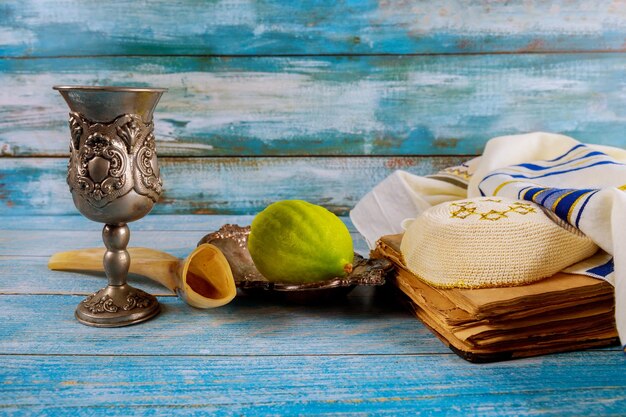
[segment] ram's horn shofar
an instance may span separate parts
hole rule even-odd
[[[191,306],[204,309],[219,307],[228,303],[235,297],[237,291],[231,269],[224,255],[216,246],[209,244],[201,244],[185,259],[179,259],[164,252],[145,248],[127,248],[132,260],[129,272],[147,277],[173,291],[182,299]],[[48,267],[52,270],[83,271],[104,272],[103,261],[104,249],[98,248],[94,248],[56,253],[49,260]]]

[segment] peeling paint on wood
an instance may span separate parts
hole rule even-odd
[[[75,0],[5,0],[0,7],[0,55],[13,56],[142,55],[281,55],[290,54],[453,53],[585,50],[624,50],[624,38],[626,31],[626,8],[622,0],[489,2],[475,0],[419,1],[319,1],[251,0],[199,2],[191,0],[121,1],[86,2]]]
[[[626,97],[622,88],[626,54],[561,54],[557,55],[423,56],[257,58],[108,58],[0,60],[0,148],[5,155],[24,156],[66,155],[69,137],[66,106],[59,94],[50,87],[55,84],[125,84],[162,86],[170,89],[157,108],[155,123],[159,154],[174,156],[363,155],[476,155],[482,152],[485,142],[491,137],[540,130],[566,134],[583,141],[625,147]]]
[[[345,215],[367,191],[395,170],[394,164],[388,166],[389,157],[291,157],[287,158],[159,158],[165,191],[152,213],[159,214],[189,214],[209,212],[219,214],[255,214],[274,201],[289,199],[303,199],[326,207],[335,213]],[[0,215],[59,215],[76,213],[66,181],[67,160],[63,158],[2,158],[0,162],[0,189],[5,190],[0,203]],[[462,157],[412,157],[403,162],[405,168],[410,172],[422,175],[434,173],[445,167],[455,165],[466,159]]]
[[[80,414],[87,412],[94,415],[290,415],[378,415],[529,416],[582,416],[621,415],[626,407],[626,378],[623,371],[623,358],[613,352],[599,352],[595,354],[579,353],[485,365],[469,365],[453,355],[353,356],[186,357],[26,356],[4,357],[0,375],[7,388],[0,395],[0,404],[9,412]]]
[[[34,232],[28,232],[20,230],[3,230],[0,239],[0,255],[9,256],[50,256],[56,252],[70,250],[93,247],[103,247],[101,230],[88,231],[76,230],[45,230]],[[129,247],[148,247],[164,251],[180,258],[184,258],[193,251],[202,237],[213,230],[201,231],[174,231],[176,232],[134,230],[131,223],[131,240]],[[355,250],[366,256],[369,251],[364,240],[357,232],[350,232],[355,243]],[[54,245],[49,244],[54,241]]]
[[[250,225],[254,215],[169,215],[150,213],[149,215],[132,224],[133,230],[174,232],[179,231],[198,231],[202,232],[215,231],[225,224]],[[73,215],[53,216],[8,215],[2,217],[0,224],[0,230],[20,230],[30,232],[46,230],[62,230],[101,231],[101,225],[85,218],[77,213]],[[357,231],[348,216],[339,217],[346,225],[351,232]]]
[[[198,231],[203,232],[214,231],[224,224],[250,225],[254,215],[162,215],[151,213],[149,215],[132,224],[133,230],[157,231]],[[101,231],[102,226],[81,216],[77,213],[72,215],[55,216],[5,215],[0,223],[0,230],[20,230],[25,231],[62,230]],[[355,231],[354,227],[348,217],[340,217],[348,227],[350,231]]]

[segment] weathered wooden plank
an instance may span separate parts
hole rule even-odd
[[[59,251],[102,246],[101,232],[97,230],[87,231],[74,230],[54,231],[47,230],[35,231],[6,230],[0,234],[0,256],[26,256],[47,257]],[[131,223],[131,240],[129,246],[133,247],[149,247],[167,252],[175,256],[183,257],[189,254],[196,246],[198,242],[207,232],[197,231],[181,231],[169,233],[164,231],[133,231]]]
[[[566,1],[484,2],[476,0],[448,0],[444,2],[414,1],[298,1],[272,0],[260,2],[251,0],[203,2],[187,0],[81,2],[76,0],[8,0],[3,2],[0,17],[0,56],[147,55],[213,54],[232,55],[408,53],[435,53],[588,50],[623,50],[626,31],[626,16],[622,1]]]
[[[74,311],[83,296],[43,295],[0,295],[0,308],[4,317],[0,322],[0,355],[6,354],[155,355],[255,355],[381,354],[450,353],[448,349],[391,296],[372,294],[373,289],[361,287],[354,290],[343,302],[330,305],[291,305],[249,296],[239,296],[227,306],[209,310],[194,309],[175,297],[159,297],[162,307],[160,316],[139,326],[103,330],[81,325],[74,319]],[[6,359],[0,356],[0,364]]]
[[[366,192],[396,169],[403,169],[423,175],[435,172],[443,167],[457,164],[466,158],[452,157],[427,158],[423,157],[326,157],[322,158],[302,157],[283,158],[159,158],[165,190],[160,202],[154,208],[155,214],[255,214],[272,202],[285,199],[302,199],[322,205],[343,216]],[[0,215],[63,214],[76,214],[65,179],[67,162],[65,158],[0,158]]]
[[[144,230],[149,231],[200,231],[205,233],[216,230],[224,224],[250,225],[253,219],[253,215],[162,215],[152,213],[138,221],[131,223],[132,231]],[[102,225],[87,219],[79,214],[74,215],[54,216],[3,216],[0,225],[0,230],[20,230],[25,231],[58,230],[92,231],[97,232],[102,229]],[[351,231],[356,231],[348,216],[342,216],[341,219]]]
[[[217,230],[223,225],[227,224],[250,225],[255,215],[168,215],[150,214],[139,221],[131,223],[132,231],[165,231],[169,232],[182,231],[198,231],[206,233]],[[25,231],[58,230],[92,231],[96,232],[101,231],[102,225],[89,220],[77,214],[76,215],[54,216],[3,216],[0,225],[0,230],[20,230]],[[351,232],[356,232],[354,226],[348,216],[339,217],[346,225]]]
[[[542,54],[510,55],[321,57],[261,58],[148,57],[0,60],[0,154],[20,156],[66,155],[69,141],[66,105],[51,86],[58,83],[156,85],[170,88],[157,108],[155,124],[160,155],[193,156],[336,155],[473,155],[481,153],[487,139],[495,136],[539,130],[560,132],[588,142],[624,146],[626,97],[621,88],[626,59],[625,54]]]
[[[76,215],[71,216],[5,216],[0,224],[0,294],[79,294],[88,295],[105,282],[102,274],[81,274],[58,271],[52,272],[47,269],[48,256],[54,252],[92,246],[103,247],[99,240],[101,225]],[[202,235],[215,230],[227,223],[249,225],[254,216],[166,215],[151,215],[131,225],[132,246],[144,245],[184,257],[191,251]],[[156,295],[173,295],[170,291],[140,276],[131,276],[128,282]],[[356,250],[364,255],[368,255],[368,248],[362,237],[356,233],[349,217],[341,217],[352,232]],[[180,235],[180,231],[193,232]],[[51,240],[55,242],[54,246],[50,245]]]
[[[613,352],[592,354],[568,354],[480,366],[468,364],[452,355],[416,356],[365,356],[191,357],[178,357],[12,356],[3,358],[0,377],[4,383],[0,398],[3,411],[8,413],[114,415],[277,415],[397,415],[528,416],[535,415],[558,416],[621,416],[626,405],[626,377],[623,371],[623,357]]]
[[[55,294],[64,295],[89,295],[106,285],[105,274],[56,271],[50,271],[47,267],[48,257],[44,256],[37,257],[31,256],[8,256],[0,255],[0,294],[28,294],[51,295]],[[172,292],[160,285],[144,277],[131,274],[128,280],[130,284],[146,291],[156,296],[175,296]]]
[[[62,231],[58,232],[6,231],[0,238],[0,294],[90,294],[93,290],[95,281],[99,285],[104,282],[102,273],[94,276],[85,275],[85,282],[82,274],[48,271],[47,266],[48,257],[56,252],[91,247],[103,247],[98,231],[86,231],[74,232]],[[148,247],[164,251],[184,259],[192,251],[199,240],[206,232],[185,233],[133,231],[132,235],[131,247]],[[352,232],[355,251],[367,257],[369,250],[363,238],[357,232]],[[147,280],[136,276],[137,282],[143,285]],[[160,290],[159,294],[171,294],[157,285]]]
[[[0,233],[0,256],[15,256],[20,257],[29,256],[46,257],[61,251],[92,247],[99,247],[103,245],[100,231],[89,231],[75,230],[53,231],[47,230],[37,231],[7,230]],[[175,256],[186,257],[196,246],[200,239],[210,231],[178,231],[174,232],[162,231],[133,231],[131,226],[131,241],[129,247],[147,247],[165,251]],[[366,255],[369,250],[363,238],[356,232],[351,232],[352,237],[355,244],[355,250]]]
[[[89,294],[105,282],[101,274],[96,276],[72,273],[47,271],[47,261],[49,256],[59,251],[70,250],[89,247],[102,247],[101,234],[101,225],[78,216],[19,216],[4,218],[0,229],[4,229],[0,234],[0,294]],[[244,225],[250,224],[253,216],[177,216],[151,215],[131,225],[131,246],[143,246],[165,251],[182,258],[190,253],[202,236],[217,229],[227,222]],[[157,295],[171,295],[170,292],[142,277],[132,277],[131,282]],[[366,256],[369,250],[362,236],[355,232],[348,218],[342,217],[351,229],[356,251]]]

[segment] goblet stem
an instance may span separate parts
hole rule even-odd
[[[130,234],[130,230],[126,224],[114,225],[110,224],[106,224],[103,229],[102,236],[107,251],[105,252],[103,260],[104,268],[110,286],[118,286],[125,285],[127,281],[127,277],[130,266],[130,257],[129,253],[126,249],[129,242]]]
[[[103,265],[108,281],[108,286],[95,293],[86,299],[77,307],[75,315],[80,322],[87,325],[99,327],[118,327],[138,323],[150,319],[160,312],[160,307],[157,299],[153,296],[127,284],[127,277],[131,261],[127,246],[129,242],[130,234],[128,226],[124,223],[118,224],[106,224],[103,229],[102,235],[106,250],[103,260]]]

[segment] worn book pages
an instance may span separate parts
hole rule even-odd
[[[415,313],[441,340],[462,357],[472,361],[491,361],[612,345],[618,342],[615,326],[613,288],[605,281],[584,276],[559,273],[552,277],[524,286],[481,289],[446,289],[434,288],[405,269],[399,247],[402,235],[390,235],[381,238],[373,255],[389,258],[396,266],[395,285],[409,297]]]

